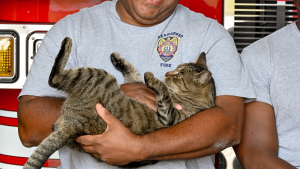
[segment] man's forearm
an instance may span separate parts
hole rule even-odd
[[[200,150],[198,151],[185,153],[177,154],[170,155],[164,156],[151,157],[146,160],[168,160],[185,159],[191,159],[203,157],[215,154],[224,149],[222,149],[218,151],[217,150],[216,148],[205,148],[207,149]]]
[[[42,97],[28,96],[23,96],[20,101],[18,108],[18,127],[20,139],[24,146],[29,147],[36,146],[45,138],[52,132],[52,126],[54,122],[60,115],[60,108],[64,100],[60,98]]]
[[[298,169],[287,162],[281,159],[277,156],[273,156],[268,159],[264,160],[263,164],[262,162],[259,168],[268,168],[285,169]],[[247,167],[244,169],[252,168],[254,167]],[[258,158],[257,160],[259,160]]]
[[[214,154],[228,147],[239,143],[242,129],[243,113],[243,99],[235,97],[228,98],[228,96],[223,96],[230,100],[229,103],[237,106],[231,106],[228,110],[228,105],[225,105],[226,111],[224,108],[217,106],[199,113],[177,125],[147,134],[143,136],[143,144],[147,144],[142,148],[144,149],[143,154],[146,159],[156,159],[160,160],[165,159],[181,159],[201,157]],[[219,97],[219,102],[225,101]],[[218,105],[218,98],[215,103]],[[223,103],[219,103],[221,106]]]
[[[278,157],[278,155],[274,153],[272,153],[265,151],[256,151],[255,154],[251,153],[251,151],[247,151],[247,154],[240,154],[242,153],[237,154],[240,161],[244,169],[250,169],[265,168],[288,169],[295,169],[297,168],[293,166],[287,162]],[[235,151],[237,151],[236,148],[235,146]]]
[[[278,157],[279,148],[279,144],[277,131],[275,114],[274,110],[272,106],[266,103],[258,101],[253,101],[245,105],[245,114],[241,144],[234,146],[235,153],[245,169],[259,168],[263,168],[290,169],[288,168],[294,169],[296,168]]]

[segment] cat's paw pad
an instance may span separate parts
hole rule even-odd
[[[110,55],[111,61],[115,68],[120,69],[118,70],[122,70],[124,69],[125,61],[126,60],[122,59],[118,53],[115,52]]]

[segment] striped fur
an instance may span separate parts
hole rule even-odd
[[[74,139],[82,135],[94,135],[103,133],[106,128],[106,124],[98,115],[95,109],[95,104],[100,103],[107,109],[127,127],[135,134],[141,135],[169,126],[176,124],[200,111],[214,106],[215,92],[214,83],[210,73],[206,67],[205,55],[203,52],[196,63],[182,64],[175,70],[166,74],[165,83],[155,78],[152,73],[148,72],[144,75],[145,84],[156,92],[158,112],[157,113],[158,119],[156,119],[155,114],[151,109],[144,104],[138,102],[134,99],[128,98],[120,89],[119,85],[114,77],[102,69],[88,68],[64,69],[71,50],[72,40],[68,37],[63,40],[61,49],[56,59],[49,77],[49,85],[53,87],[68,93],[68,97],[63,104],[61,108],[61,115],[53,125],[53,133],[46,138],[38,147],[34,152],[25,165],[23,169],[36,169],[41,168],[44,162],[57,150],[64,145],[68,146],[79,151],[84,151]],[[126,83],[144,83],[134,66],[123,59],[116,53],[111,53],[111,60],[114,66],[123,73]],[[121,167],[132,168],[156,162],[150,161],[148,162],[137,162]],[[182,105],[184,110],[176,110],[174,106],[174,101]]]

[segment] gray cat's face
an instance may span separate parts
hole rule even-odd
[[[171,91],[175,93],[193,92],[196,92],[200,90],[198,89],[206,85],[211,79],[211,74],[207,69],[200,65],[192,63],[187,63],[189,64],[183,64],[178,66],[174,71],[168,72],[166,73],[165,78],[165,82]]]

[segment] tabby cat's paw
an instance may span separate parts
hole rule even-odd
[[[145,84],[146,83],[151,80],[154,79],[154,76],[152,72],[145,72],[144,77]]]
[[[115,52],[110,55],[111,61],[114,67],[119,70],[121,71],[125,69],[125,66],[126,62],[125,64],[126,61],[120,57],[121,56],[117,53]]]
[[[158,80],[154,77],[153,73],[149,72],[146,72],[144,75],[144,79],[146,86],[152,89],[154,89],[154,88],[156,85]]]
[[[72,39],[70,37],[66,37],[62,42],[62,43],[61,47],[65,49],[63,50],[70,50],[70,49],[72,45]]]

